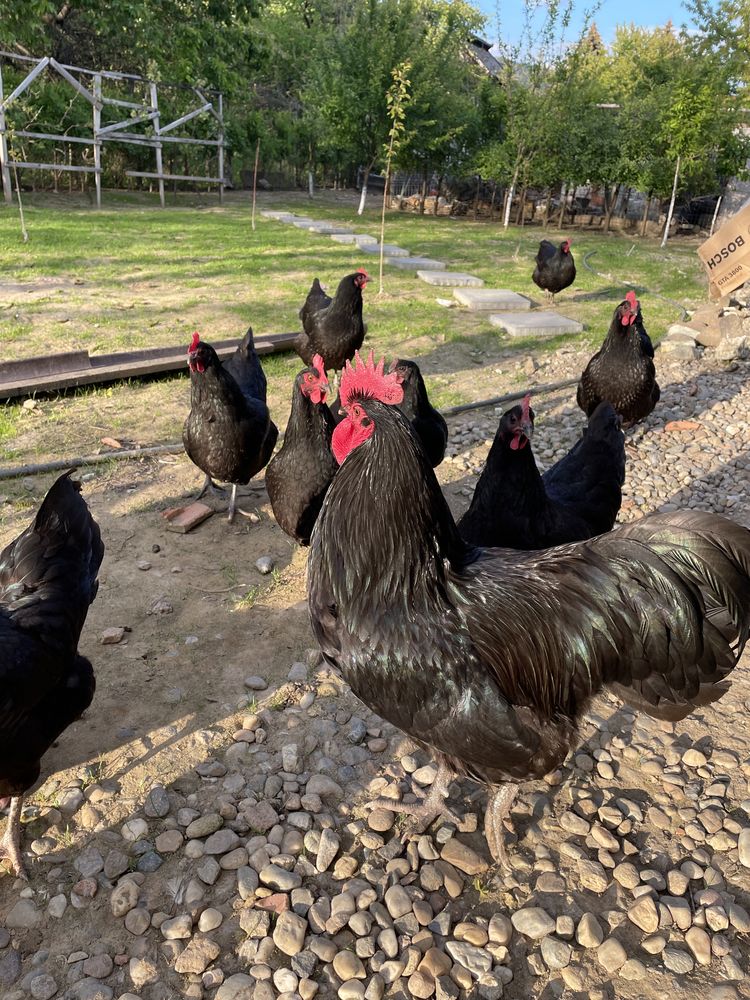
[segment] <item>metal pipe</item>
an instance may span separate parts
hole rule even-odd
[[[470,410],[491,406],[524,398],[529,392],[533,395],[545,394],[578,384],[579,376],[555,383],[533,387],[491,398],[474,402],[458,405],[439,411],[445,417],[451,417]]]
[[[183,443],[173,443],[108,452],[96,455],[75,457],[66,459],[60,459],[34,465],[28,465],[12,468],[0,469],[0,480],[3,480],[83,466],[101,464],[108,461],[162,454],[175,454],[184,451]]]

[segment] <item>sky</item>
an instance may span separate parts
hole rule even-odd
[[[640,27],[652,28],[662,25],[671,19],[676,26],[688,22],[688,15],[680,0],[630,0],[626,5],[619,0],[602,0],[593,18],[605,43],[612,42],[616,25],[631,22]],[[498,13],[500,18],[500,28],[503,39],[513,45],[521,40],[525,0],[475,0],[475,5],[488,17],[485,35],[488,40],[495,41],[498,36]],[[578,36],[585,19],[585,11],[595,5],[596,0],[577,0],[566,39],[571,42]],[[544,0],[529,0],[529,3],[541,8],[547,7]]]

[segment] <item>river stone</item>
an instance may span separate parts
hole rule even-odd
[[[511,923],[517,931],[534,940],[540,939],[554,932],[556,924],[554,919],[542,909],[538,907],[527,907],[514,912],[511,917]]]
[[[621,968],[627,960],[627,954],[620,941],[613,937],[611,937],[606,940],[598,947],[596,956],[599,963],[608,973],[612,974]]]
[[[280,951],[289,956],[293,956],[297,954],[303,949],[305,937],[307,930],[307,921],[289,909],[279,915],[273,933],[273,940]]]

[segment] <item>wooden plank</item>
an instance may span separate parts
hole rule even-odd
[[[224,183],[221,178],[186,175],[164,174],[160,175],[154,172],[126,170],[125,172],[126,176],[135,177],[140,177],[154,179],[174,180],[189,181],[218,184]]]
[[[102,83],[101,76],[98,75],[94,77],[94,93],[96,100],[92,107],[93,121],[93,134],[97,137],[94,144],[94,165],[96,169],[95,181],[97,209],[101,209],[101,157],[102,143],[98,136],[101,125],[101,113],[102,105],[101,101]]]
[[[137,351],[89,357],[88,352],[72,352],[83,355],[90,367],[47,374],[40,373],[5,381],[0,374],[0,399],[7,399],[87,385],[162,374],[186,369],[186,345],[175,347],[145,349]],[[278,335],[259,336],[254,345],[259,356],[290,350],[299,333],[287,333]],[[212,343],[220,358],[230,357],[239,345],[238,337]],[[27,359],[21,362],[7,362],[0,366],[0,373],[9,365],[29,365],[32,372],[36,364],[55,364],[56,355]]]
[[[18,168],[31,169],[44,169],[56,171],[89,173],[97,173],[97,167],[80,166],[42,163],[13,161],[13,166]]]
[[[1,106],[3,110],[8,107],[14,99],[21,95],[34,80],[46,69],[50,62],[49,57],[45,57],[39,61],[35,67],[3,102]]]
[[[161,143],[172,143],[189,145],[214,146],[219,146],[219,140],[200,139],[188,137],[166,136],[161,135],[158,140],[150,137],[127,133],[109,133],[101,137],[103,141],[119,141],[125,143],[148,146],[155,146]]]
[[[6,123],[4,110],[2,68],[0,64],[0,173],[2,180],[5,201],[8,206],[12,204],[12,195],[10,175],[8,147],[6,133]]]
[[[160,134],[160,117],[158,111],[158,92],[156,83],[149,83],[151,103],[155,113],[153,123],[154,132],[157,139],[155,146],[155,153],[156,169],[159,175],[158,184],[159,195],[161,208],[165,209],[165,192],[163,176],[163,168],[162,145],[158,138]]]
[[[119,107],[126,107],[134,110],[150,112],[150,111],[154,110],[151,106],[147,105],[142,102],[138,103],[104,96],[101,99],[103,105],[109,105]]]
[[[108,133],[122,129],[124,127],[131,127],[135,125],[154,120],[159,112],[151,111],[147,114],[138,116],[110,124],[98,130],[97,136],[106,136]]]
[[[0,384],[17,382],[21,379],[29,377],[62,374],[90,369],[91,361],[87,351],[74,351],[53,355],[45,355],[37,357],[4,362],[0,363]]]
[[[93,94],[70,73],[64,65],[59,63],[51,56],[49,60],[49,65],[53,68],[86,100],[92,105],[97,106],[101,109],[101,104]]]
[[[161,128],[161,133],[164,134],[185,123],[197,117],[212,108],[211,102],[206,102],[203,106],[188,113],[176,120]]]
[[[45,133],[40,133],[22,130],[14,130],[14,136],[66,142],[81,143],[81,144],[92,145],[95,141],[93,137],[87,138],[75,136],[63,135],[57,135]]]

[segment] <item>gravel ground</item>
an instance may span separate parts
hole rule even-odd
[[[747,656],[727,697],[675,727],[634,714],[609,698],[599,698],[582,726],[581,744],[561,770],[521,788],[509,834],[510,875],[492,868],[481,833],[485,795],[469,784],[454,783],[451,801],[462,822],[438,822],[423,835],[407,841],[395,813],[363,808],[374,795],[402,797],[430,785],[436,771],[428,758],[359,703],[310,649],[304,662],[289,663],[287,684],[270,689],[264,677],[247,677],[241,690],[220,692],[237,724],[231,740],[204,733],[205,760],[166,787],[148,781],[134,797],[122,798],[119,779],[101,780],[93,769],[58,775],[26,811],[31,885],[4,877],[0,905],[0,995],[6,1000],[206,997],[212,1000],[412,997],[649,999],[671,992],[689,999],[730,1000],[750,997],[750,737],[745,714],[750,708]],[[719,511],[748,524],[749,364],[721,361],[708,349],[692,361],[656,356],[663,399],[650,419],[629,434],[627,480],[621,521],[683,506]],[[465,505],[496,427],[498,413],[480,409],[451,420],[451,454],[440,472],[456,511]],[[570,390],[533,401],[538,417],[533,449],[541,465],[549,465],[572,445],[584,423]],[[529,357],[518,368],[542,384],[579,373],[587,357],[563,350],[540,367]]]

